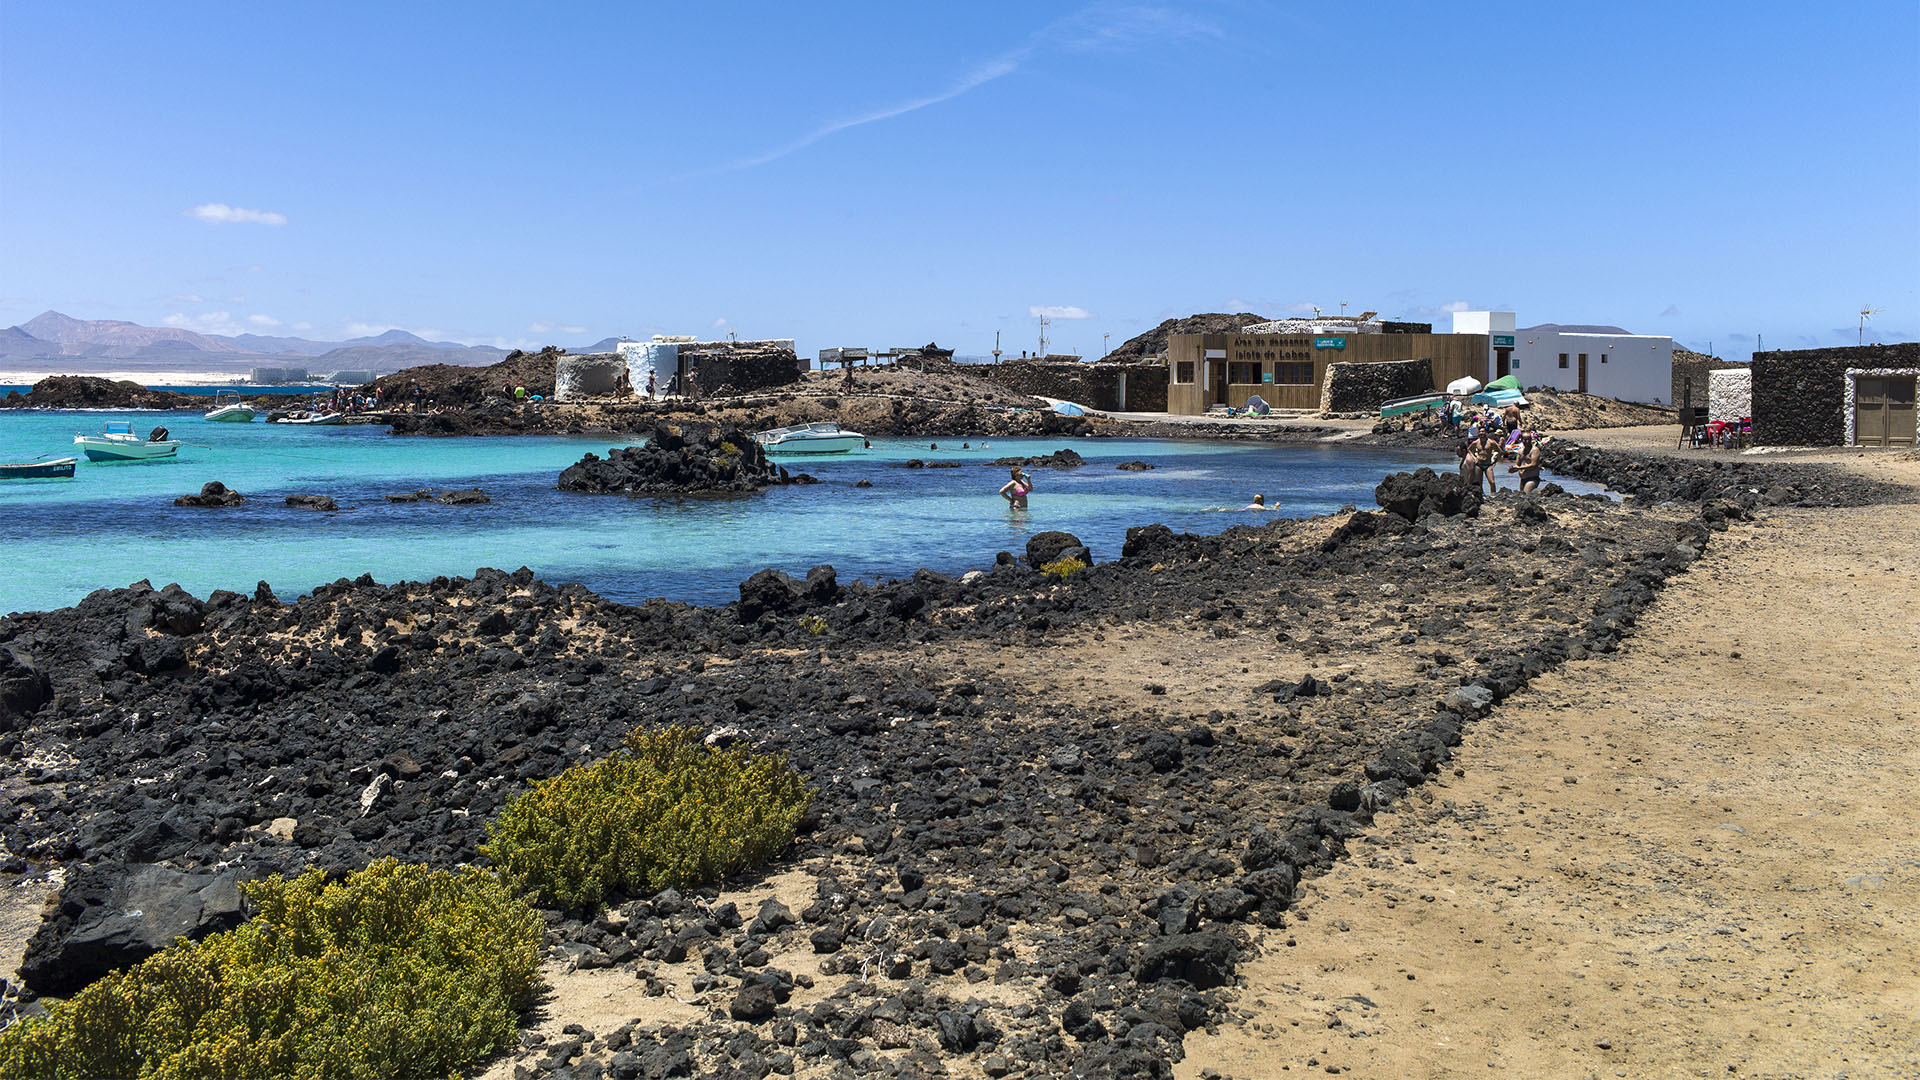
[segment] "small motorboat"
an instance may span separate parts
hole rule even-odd
[[[74,444],[80,446],[88,460],[98,462],[146,461],[176,456],[181,443],[170,438],[166,427],[155,427],[144,440],[134,433],[132,422],[106,422],[100,435],[75,435]]]
[[[343,424],[346,415],[339,413],[318,413],[301,416],[288,416],[271,420],[270,422],[289,425],[320,426],[327,426]]]
[[[1445,407],[1448,400],[1447,396],[1442,394],[1426,394],[1387,402],[1381,406],[1380,413],[1381,418],[1387,418],[1437,410]]]
[[[836,422],[817,422],[808,424],[777,428],[755,433],[754,438],[767,453],[842,453],[862,449],[866,444],[866,436],[857,432],[843,431]]]
[[[77,458],[65,457],[56,459],[23,463],[0,463],[0,479],[70,478],[74,476]]]
[[[242,401],[237,391],[221,390],[215,394],[215,408],[204,415],[204,419],[212,422],[235,423],[252,422],[256,416],[256,411]]]

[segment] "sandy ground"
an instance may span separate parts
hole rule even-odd
[[[1211,1070],[1245,1078],[1343,1071],[1373,1076],[1920,1076],[1920,814],[1909,797],[1920,781],[1920,699],[1911,682],[1920,662],[1913,609],[1920,596],[1920,506],[1783,511],[1720,536],[1706,558],[1665,592],[1618,654],[1566,665],[1471,729],[1456,761],[1462,768],[1380,818],[1347,860],[1305,886],[1294,924],[1263,936],[1264,956],[1244,969],[1247,1022],[1189,1036],[1182,1079]],[[1914,483],[1920,467],[1896,454],[1826,451],[1807,456]],[[1634,429],[1645,443],[1662,429]],[[1608,440],[1633,446],[1633,431]]]

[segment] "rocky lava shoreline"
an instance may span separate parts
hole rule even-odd
[[[802,581],[756,574],[733,606],[619,605],[578,587],[551,588],[524,571],[387,586],[345,579],[290,604],[261,589],[195,598],[174,587],[101,590],[71,609],[0,619],[0,871],[18,876],[64,865],[70,884],[28,958],[51,971],[75,936],[97,946],[117,889],[155,863],[195,874],[199,897],[219,879],[319,865],[344,870],[385,854],[446,865],[472,860],[487,818],[522,785],[607,750],[631,727],[683,723],[788,754],[818,789],[817,816],[773,872],[805,875],[812,902],[743,912],[719,902],[720,890],[630,898],[601,912],[548,912],[550,957],[650,996],[696,994],[704,1020],[643,1022],[522,1048],[516,1068],[533,1075],[1168,1075],[1185,1032],[1223,1018],[1250,927],[1282,925],[1297,877],[1323,868],[1372,815],[1447,765],[1462,726],[1564,659],[1612,649],[1664,581],[1697,559],[1717,526],[1758,510],[1762,496],[1635,509],[1594,497],[1500,495],[1482,504],[1452,478],[1404,473],[1381,484],[1381,509],[1191,537],[1155,525],[1131,530],[1121,556],[1060,580],[1012,555],[959,579],[924,571],[898,582],[844,585],[824,566]]]

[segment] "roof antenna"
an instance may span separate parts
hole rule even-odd
[[[1858,344],[1864,345],[1864,331],[1866,322],[1875,314],[1881,310],[1864,303],[1859,313],[1860,317]]]

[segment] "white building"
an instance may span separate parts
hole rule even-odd
[[[1495,379],[1511,373],[1526,387],[1546,387],[1638,402],[1666,403],[1666,395],[1671,392],[1673,340],[1666,336],[1628,334],[1611,328],[1544,325],[1519,329],[1513,312],[1467,311],[1453,313],[1453,332],[1489,335],[1489,370]]]

